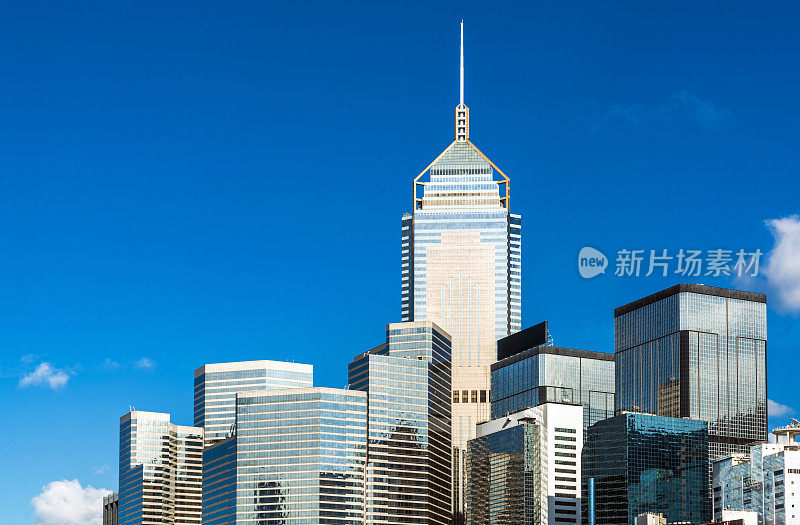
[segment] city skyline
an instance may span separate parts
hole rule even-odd
[[[270,196],[265,211],[259,197],[289,190],[273,177],[258,178],[252,152],[241,158],[249,177],[212,180],[212,173],[180,165],[180,154],[194,149],[185,143],[172,153],[157,180],[133,166],[111,174],[112,184],[98,178],[112,163],[113,153],[81,175],[78,169],[92,148],[85,142],[71,157],[51,158],[34,171],[18,147],[8,187],[13,205],[3,213],[21,227],[9,239],[16,250],[5,278],[9,293],[5,321],[7,354],[0,366],[4,380],[4,409],[55,454],[52,461],[26,472],[6,496],[17,502],[48,495],[47,483],[76,479],[84,486],[115,488],[110,476],[115,440],[112,422],[133,405],[144,410],[170,411],[181,424],[191,423],[191,372],[204,363],[256,359],[286,360],[313,364],[321,372],[315,384],[334,387],[345,385],[345,363],[380,331],[374,327],[397,320],[396,216],[408,207],[393,194],[414,171],[410,166],[429,156],[447,127],[427,125],[436,114],[447,116],[451,104],[401,102],[425,112],[404,114],[405,125],[416,120],[429,128],[413,139],[392,135],[407,148],[389,180],[376,189],[350,188],[363,203],[360,212],[375,219],[356,244],[346,239],[333,242],[333,229],[322,219],[340,211],[324,203],[323,194],[331,191],[332,172],[311,179],[325,191],[304,193],[308,206],[285,208]],[[712,206],[701,213],[684,207],[668,226],[635,203],[648,193],[631,186],[622,197],[634,204],[622,213],[589,201],[587,195],[604,198],[595,181],[578,176],[571,184],[559,187],[555,159],[541,133],[565,107],[542,103],[530,111],[551,110],[551,119],[524,119],[509,127],[509,106],[489,100],[504,98],[510,87],[481,81],[476,71],[476,101],[483,122],[472,130],[492,158],[507,159],[515,176],[515,210],[527,216],[523,328],[542,318],[551,319],[556,346],[612,351],[612,309],[686,279],[676,276],[621,280],[608,274],[590,282],[579,278],[575,260],[580,246],[595,245],[610,255],[620,248],[652,249],[689,247],[772,250],[776,243],[763,221],[784,219],[771,225],[777,239],[792,238],[795,212],[784,190],[753,210],[697,222],[717,209]],[[618,107],[584,133],[598,141],[599,135],[625,136],[625,126],[636,129],[637,140],[651,141],[680,129],[711,150],[744,138],[741,130],[752,117],[743,108],[744,100],[713,103],[686,90],[701,90],[700,81],[660,91],[668,101],[650,111],[644,106]],[[774,364],[785,361],[797,336],[790,284],[774,290],[774,274],[742,283],[726,276],[697,279],[709,285],[768,292],[770,335],[770,396],[773,408],[793,404],[787,372]],[[99,430],[82,444],[61,433],[58,441],[24,412],[43,418],[42,405],[50,416],[47,425],[78,425]],[[479,71],[503,45],[486,36],[495,18],[476,24],[475,69]],[[25,444],[11,441],[2,459],[13,469]],[[52,113],[52,139],[65,129],[60,119],[75,109],[68,106]],[[590,217],[599,210],[607,210],[614,233],[606,232]],[[423,61],[447,70],[451,53],[437,53]],[[413,86],[418,97],[440,88],[438,79]],[[572,202],[585,207],[573,217],[558,212],[557,207]],[[25,145],[34,127],[23,127],[9,144]],[[719,118],[737,116],[720,129],[703,120],[715,112]],[[346,322],[357,329],[347,335],[321,336]],[[75,177],[73,187],[54,177],[59,165]],[[513,136],[531,132],[539,145],[529,148]],[[29,520],[35,507],[15,509],[11,519]],[[314,155],[300,160],[302,174],[316,170]],[[634,181],[645,163],[632,164],[623,180]],[[739,186],[738,194],[757,198],[763,189]],[[532,162],[512,152],[516,148],[534,152],[540,160]],[[42,209],[36,222],[19,221],[21,215]],[[367,156],[369,169],[381,169],[380,156]],[[282,167],[286,152],[270,148]],[[53,252],[38,260],[40,242]],[[638,225],[619,222],[629,214],[637,216]],[[516,38],[529,38],[529,33],[514,25]],[[441,13],[442,32],[454,22]],[[731,187],[719,188],[721,198],[735,194]],[[740,160],[739,179],[742,183],[748,166]],[[610,89],[603,93],[612,108],[616,103]],[[305,248],[310,257],[284,255]],[[598,153],[583,140],[582,154]],[[723,179],[713,174],[697,188]],[[768,261],[779,261],[783,252],[778,248]],[[563,158],[573,171],[578,165],[574,158]],[[689,155],[700,166],[709,167],[708,161]],[[345,134],[356,133],[352,123],[344,124]],[[253,149],[253,138],[236,146]],[[666,117],[660,108],[673,108],[675,115]],[[365,113],[362,123],[381,120]],[[674,162],[659,170],[681,170]],[[155,159],[167,150],[148,150]],[[553,139],[564,139],[562,127]],[[403,51],[415,57],[419,49]],[[34,182],[21,177],[32,172]],[[168,383],[166,377],[186,379]]]

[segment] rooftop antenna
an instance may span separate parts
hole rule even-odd
[[[464,103],[464,63],[463,32],[463,18],[460,24],[461,37],[460,48],[460,101],[455,111],[455,140],[458,142],[468,142],[469,138],[469,110]]]
[[[460,24],[460,35],[461,39],[460,42],[460,104],[463,105],[464,103],[464,41],[463,18]]]

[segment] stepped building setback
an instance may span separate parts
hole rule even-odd
[[[240,392],[288,388],[298,388],[311,387],[313,383],[313,365],[265,360],[206,364],[194,371],[194,426],[204,428],[206,446],[225,439],[234,433],[236,394]]]
[[[170,415],[165,413],[133,411],[120,418],[119,479],[119,495],[116,509],[109,508],[109,513],[117,512],[119,525],[152,525],[173,524],[189,525],[202,523],[202,476],[203,428],[176,425],[170,422]]]
[[[450,336],[433,322],[390,323],[386,329],[386,343],[356,357],[348,367],[349,390],[366,392],[368,409],[367,423],[369,439],[366,469],[366,524],[408,524],[450,525],[452,518],[451,481],[451,467]]]

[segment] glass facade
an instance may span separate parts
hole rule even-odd
[[[194,425],[205,429],[206,444],[210,444],[228,437],[232,434],[235,417],[235,404],[237,392],[291,388],[313,387],[313,369],[312,365],[274,361],[262,360],[254,361],[207,364],[197,369],[194,374]]]
[[[547,402],[561,402],[581,404],[584,410],[583,423],[584,428],[614,415],[615,406],[614,399],[614,354],[544,346],[540,346],[517,354],[497,362],[491,366],[491,417],[496,418]]]
[[[119,525],[201,524],[202,520],[202,475],[203,429],[171,424],[169,414],[149,412],[133,411],[120,418],[119,494],[118,519]]]
[[[406,321],[433,321],[452,336],[453,437],[455,478],[454,489],[459,507],[463,507],[463,454],[467,441],[475,435],[475,424],[489,418],[488,391],[490,387],[489,366],[496,360],[496,340],[521,329],[521,217],[509,213],[509,180],[469,139],[469,109],[462,105],[456,110],[456,140],[414,180],[414,214],[404,216],[402,222],[402,243],[401,320]]]
[[[222,441],[217,450],[209,449],[208,458],[212,466],[217,465],[215,482],[207,475],[209,494],[218,498],[215,513],[220,519],[215,523],[227,523],[226,501],[231,501],[223,488],[230,480],[230,468],[236,471],[235,520],[236,525],[293,525],[320,524],[359,525],[364,523],[364,472],[367,449],[367,400],[364,392],[316,387],[241,393],[237,397],[237,423],[236,436],[229,445]],[[236,464],[230,462],[231,448],[236,448]]]
[[[231,525],[235,523],[236,509],[236,466],[237,440],[235,436],[215,443],[205,448],[203,454],[203,525]]]
[[[751,447],[749,455],[743,454],[735,454],[718,459],[713,466],[713,503],[714,517],[719,518],[727,511],[748,511],[758,513],[758,525],[800,525],[800,445],[797,441],[797,437],[800,433],[800,424],[793,422],[790,426],[774,430],[778,443],[759,444]]]
[[[467,462],[470,482],[467,488],[467,523],[471,525],[498,524],[505,525],[539,523],[542,514],[541,489],[541,455],[538,445],[540,427],[533,423],[522,423],[515,427],[471,440],[468,445]]]
[[[116,492],[103,497],[103,525],[118,525],[118,516],[119,494]]]
[[[585,492],[589,478],[595,478],[595,494],[596,524],[601,525],[635,524],[636,518],[641,513],[663,513],[669,522],[703,523],[710,521],[711,507],[708,492],[709,481],[708,464],[708,425],[704,421],[656,416],[651,414],[625,413],[599,422],[588,428],[582,455],[583,485]]]
[[[615,330],[617,405],[619,409],[645,412],[674,417],[688,417],[708,422],[710,459],[742,451],[746,453],[753,442],[766,441],[767,435],[766,349],[766,297],[762,294],[697,285],[678,285],[617,309],[615,313]]]
[[[451,349],[450,336],[430,321],[388,324],[386,343],[355,358],[348,368],[349,390],[366,392],[368,396],[368,427],[369,441],[366,474],[366,523],[375,524],[450,524],[452,519],[451,480],[451,403],[450,399]]]
[[[583,442],[582,429],[582,408],[578,405],[548,403],[478,425],[477,437],[469,442],[467,458],[468,474],[466,519],[469,525],[503,525],[578,524],[581,520],[580,482],[581,478],[580,454]]]

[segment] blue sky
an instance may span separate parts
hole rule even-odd
[[[81,487],[116,489],[118,419],[129,408],[171,412],[176,423],[192,422],[192,371],[205,362],[267,358],[313,363],[317,385],[344,387],[348,360],[381,341],[385,324],[400,319],[400,217],[411,208],[411,180],[451,141],[453,109],[458,100],[458,20],[465,18],[466,88],[473,141],[511,177],[511,210],[523,215],[523,325],[549,319],[557,345],[613,352],[613,308],[680,281],[745,287],[769,293],[769,398],[788,407],[770,423],[780,424],[799,407],[793,368],[800,332],[800,221],[798,145],[800,36],[796,30],[800,5],[733,2],[503,3],[376,3],[48,2],[6,3],[0,23],[0,238],[5,254],[0,260],[0,409],[4,423],[0,433],[0,503],[6,524],[33,524],[35,499],[41,525],[72,523],[43,515],[43,498],[68,486],[43,486],[58,480],[77,480]],[[773,254],[769,275],[742,282],[726,277],[616,277],[608,273],[586,281],[577,274],[577,252],[589,244],[613,258],[618,249],[757,249]]]

